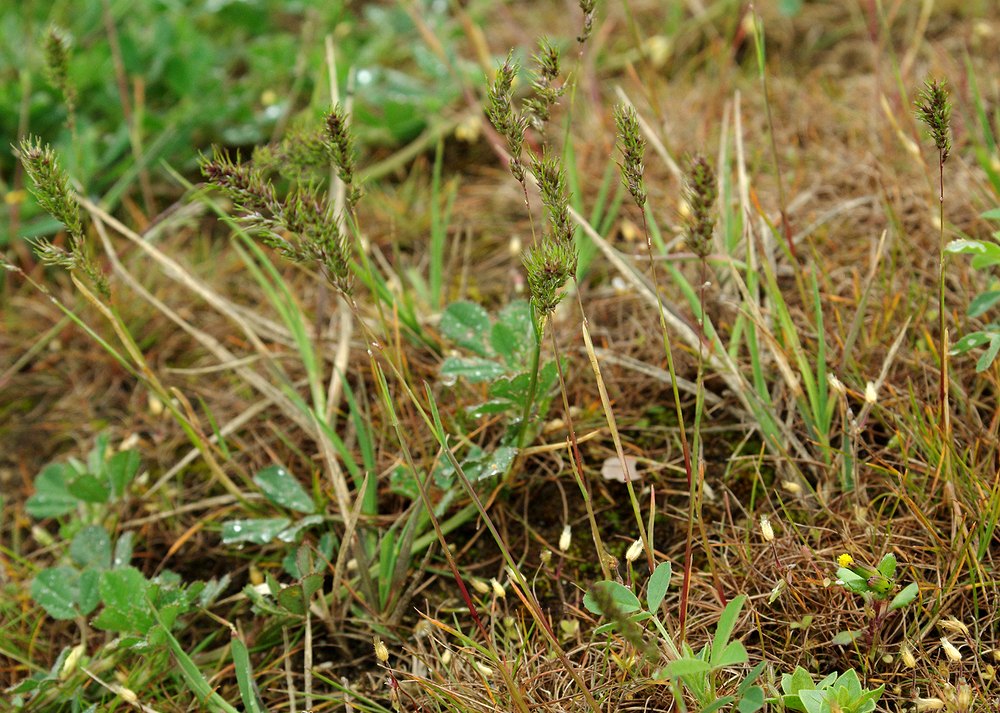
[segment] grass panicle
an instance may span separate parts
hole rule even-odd
[[[690,213],[686,221],[685,237],[688,248],[703,261],[711,252],[712,239],[716,218],[715,205],[718,195],[715,173],[709,161],[700,154],[694,156],[691,160],[685,188],[685,194]]]
[[[623,183],[639,209],[644,212],[647,200],[647,192],[644,180],[644,160],[646,145],[645,139],[641,136],[638,118],[632,106],[620,104],[614,108],[614,118],[617,129],[618,147],[622,155],[620,166]]]
[[[551,117],[552,110],[557,104],[559,99],[565,92],[565,87],[556,85],[560,72],[560,56],[558,50],[547,40],[543,38],[539,41],[539,51],[532,57],[535,65],[535,77],[532,84],[532,93],[525,101],[525,110],[530,119],[530,123],[536,131],[543,132]]]
[[[241,214],[241,221],[251,230],[261,235],[264,243],[275,249],[284,257],[294,262],[314,265],[329,283],[345,295],[351,295],[353,287],[353,275],[350,265],[350,243],[324,194],[309,186],[294,187],[284,198],[279,198],[275,189],[262,170],[251,164],[234,161],[217,149],[211,159],[202,156],[201,167],[203,175],[233,202]]]
[[[338,103],[328,114],[325,122],[327,145],[331,160],[337,168],[338,176],[345,186],[348,206],[353,209],[362,196],[362,190],[357,180],[356,163],[356,155],[353,134],[350,128],[350,122],[346,109]]]
[[[582,45],[589,39],[593,31],[594,20],[597,0],[580,0],[579,4],[580,8],[583,13],[583,21],[582,32],[577,38],[577,42]]]
[[[15,152],[32,184],[31,191],[41,208],[63,224],[69,236],[68,250],[56,245],[46,238],[34,239],[34,245],[39,258],[47,264],[81,272],[96,287],[100,294],[106,298],[110,295],[110,288],[106,277],[96,262],[86,239],[79,205],[70,186],[70,177],[61,166],[53,149],[36,137],[26,137],[19,142]]]
[[[551,231],[547,236],[555,242],[569,246],[573,245],[573,228],[569,214],[570,197],[567,188],[565,170],[561,159],[545,150],[541,157],[532,156],[532,171],[538,182],[542,203],[547,209]],[[572,271],[576,270],[575,249],[573,252]]]
[[[68,112],[68,120],[71,130],[75,128],[75,113],[77,101],[76,89],[70,80],[69,75],[72,47],[72,37],[65,29],[57,25],[51,25],[46,33],[43,43],[44,63],[45,75],[50,84],[61,93]]]
[[[951,116],[952,108],[945,80],[932,79],[926,81],[924,87],[919,91],[918,98],[915,104],[915,114],[919,121],[924,123],[940,155],[940,160],[943,165],[949,158],[952,146],[951,129]]]
[[[514,177],[523,186],[525,182],[525,171],[521,159],[528,122],[514,107],[513,96],[513,86],[520,67],[513,59],[512,51],[507,56],[504,62],[497,70],[492,82],[489,83],[485,110],[489,120],[498,133],[505,139],[510,157],[509,167]]]
[[[537,323],[542,324],[549,317],[564,296],[562,289],[566,283],[574,274],[576,259],[575,247],[570,243],[552,240],[543,240],[538,244],[525,250],[522,256],[522,263],[525,269],[531,302],[535,309]]]

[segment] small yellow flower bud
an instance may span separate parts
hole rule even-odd
[[[761,533],[765,542],[772,542],[774,539],[774,531],[767,515],[761,515],[760,520],[760,525]]]
[[[473,578],[471,582],[473,589],[480,594],[484,595],[490,593],[490,585],[485,581],[481,579],[477,578]]]
[[[955,703],[956,702],[956,709],[962,713],[970,710],[973,696],[972,690],[969,684],[965,682],[958,684]]]
[[[919,713],[942,710],[945,705],[944,701],[939,698],[933,697],[931,698],[917,698],[915,701],[915,710]]]
[[[505,598],[506,594],[504,587],[500,584],[496,578],[491,578],[490,583],[494,596],[498,598]]]
[[[801,485],[799,483],[792,481],[782,481],[781,486],[784,490],[790,494],[790,495],[797,496],[801,495],[803,490]]]
[[[909,646],[904,644],[901,649],[900,656],[903,663],[909,668],[915,668],[916,664],[916,661],[913,653]]]
[[[452,659],[452,652],[446,649],[439,659],[442,665],[447,667],[450,663]]]
[[[84,644],[78,644],[72,648],[64,661],[59,674],[59,679],[64,680],[70,676],[75,670],[79,662],[85,651]]]
[[[947,657],[951,662],[956,663],[962,661],[962,655],[957,647],[950,642],[945,636],[940,639],[941,645]]]
[[[386,663],[388,661],[389,653],[386,646],[379,636],[375,636],[373,639],[374,650],[377,660],[382,663]]]
[[[478,114],[476,115],[471,115],[460,122],[455,129],[455,137],[460,141],[471,143],[475,142],[479,137],[481,130],[481,120]]]
[[[854,559],[850,554],[844,553],[839,556],[837,561],[839,566],[845,568],[849,566],[854,563]]]
[[[966,637],[969,637],[969,628],[962,622],[953,617],[949,617],[940,622],[941,627],[946,633],[954,635],[960,634]]]
[[[122,686],[118,686],[116,691],[120,698],[130,705],[134,705],[138,703],[138,697],[136,693],[130,689]]]
[[[641,539],[638,539],[632,543],[626,552],[625,557],[628,562],[634,562],[641,556],[643,549],[643,543]]]

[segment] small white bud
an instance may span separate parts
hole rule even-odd
[[[118,686],[116,692],[122,700],[129,704],[134,705],[138,703],[138,697],[136,693],[130,689],[122,686]]]
[[[147,400],[149,412],[155,417],[159,417],[164,411],[165,407],[162,401],[156,396],[152,394],[148,394]]]
[[[946,637],[942,637],[940,640],[943,649],[947,657],[951,662],[956,663],[962,661],[962,655],[956,646],[951,643]]]
[[[494,671],[489,667],[477,661],[473,661],[473,666],[482,676],[486,678],[490,678],[494,675]]]
[[[140,442],[140,438],[137,433],[133,432],[123,439],[118,448],[119,451],[124,451],[132,449],[138,446]]]
[[[377,660],[382,663],[386,663],[388,661],[389,653],[386,646],[379,636],[375,636],[373,639],[374,650]]]
[[[518,586],[524,587],[526,582],[525,578],[520,572],[520,571],[508,565],[505,569],[511,582]]]
[[[571,544],[572,532],[571,526],[567,524],[564,527],[560,536],[558,544],[559,550],[564,553],[567,552]]]
[[[472,587],[480,594],[488,594],[490,591],[490,585],[485,581],[476,577],[471,580]]]
[[[643,543],[641,539],[636,539],[631,545],[626,552],[625,557],[628,562],[634,562],[641,556],[643,549]]]
[[[868,380],[865,387],[865,402],[868,404],[875,404],[878,399],[878,395],[876,387],[874,383]]]
[[[761,515],[760,520],[760,525],[761,533],[765,542],[772,542],[774,539],[774,531],[767,515]]]
[[[846,387],[834,374],[828,373],[826,378],[831,389],[839,395],[843,397],[846,393]]]
[[[496,578],[491,578],[490,583],[494,596],[501,598],[505,598],[506,594],[504,587],[500,584]]]
[[[449,665],[452,659],[452,654],[451,650],[446,649],[440,658],[442,665],[447,666]]]
[[[942,710],[944,708],[945,704],[943,700],[935,697],[929,698],[917,698],[915,701],[915,710],[919,713]]]

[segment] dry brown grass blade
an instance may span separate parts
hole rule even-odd
[[[889,371],[903,342],[905,335],[912,320],[912,316],[908,316],[897,336],[893,342],[884,359],[878,376],[874,383],[876,393],[880,392],[885,383]],[[854,435],[857,436],[860,429],[866,421],[869,414],[876,402],[866,399],[865,403],[856,421],[855,431]]]
[[[194,276],[179,263],[136,232],[130,229],[93,202],[82,196],[77,196],[80,205],[86,209],[94,219],[98,219],[137,246],[157,264],[161,267],[165,275],[199,297],[243,330],[246,336],[261,353],[265,354],[269,351],[261,340],[261,333],[284,344],[293,344],[292,336],[282,326],[257,314],[252,310],[236,305],[209,288],[205,283]],[[315,334],[308,334],[314,338]]]
[[[746,168],[745,153],[742,128],[741,107],[741,94],[738,89],[734,94],[733,103],[733,126],[735,161],[739,203],[744,224],[744,258],[746,262],[748,273],[758,270],[757,254],[753,248],[749,225],[752,213],[747,209],[750,205],[750,197],[749,180]],[[751,297],[757,305],[760,300],[759,285],[756,285]]]
[[[572,218],[596,244],[619,273],[635,287],[639,295],[656,310],[659,306],[656,295],[637,268],[632,265],[614,248],[578,213],[571,207],[569,211]],[[753,387],[746,381],[738,367],[726,351],[720,349],[704,354],[706,366],[716,372],[739,401],[748,415],[754,413],[749,394],[753,393]],[[693,350],[698,351],[700,340],[698,334],[665,303],[663,303],[664,319],[669,327]],[[807,452],[788,426],[776,421],[788,441],[800,455],[807,458]]]
[[[601,361],[610,364],[614,364],[650,377],[668,385],[673,382],[668,371],[624,354],[617,354],[609,349],[595,348],[595,353]],[[692,395],[696,395],[698,390],[697,384],[678,376],[677,383],[679,389]],[[704,398],[707,404],[716,405],[722,403],[722,398],[707,389],[703,389]]]
[[[241,364],[239,358],[225,347],[213,336],[189,323],[170,307],[150,292],[122,265],[103,227],[103,219],[94,213],[94,221],[114,270],[125,281],[127,285],[177,326],[193,337],[222,363]],[[278,406],[284,414],[308,433],[314,433],[314,425],[281,390],[253,369],[241,365],[234,369],[235,373],[252,386],[270,402]],[[246,323],[242,323],[245,333],[253,334],[255,342],[260,345],[259,353],[269,352]],[[179,265],[175,269],[185,275]],[[231,318],[238,322],[238,317],[230,314]],[[173,263],[169,258],[163,256],[168,262]],[[138,237],[140,243],[144,242]]]

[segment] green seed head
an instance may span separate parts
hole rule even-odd
[[[711,252],[712,238],[715,220],[715,204],[717,197],[717,190],[715,174],[711,165],[702,155],[697,155],[692,158],[687,178],[686,195],[690,210],[690,215],[687,222],[686,238],[689,249],[703,260]]]
[[[946,161],[950,154],[951,148],[951,132],[950,128],[951,106],[945,80],[927,80],[924,87],[920,90],[918,98],[915,104],[915,116],[926,125],[937,149],[940,153],[942,164]]]
[[[646,144],[640,133],[638,118],[633,107],[625,105],[617,105],[614,110],[614,116],[617,129],[618,141],[618,147],[622,154],[622,160],[620,165],[623,183],[641,210],[644,208],[647,198],[643,177],[644,171],[644,155]]]

